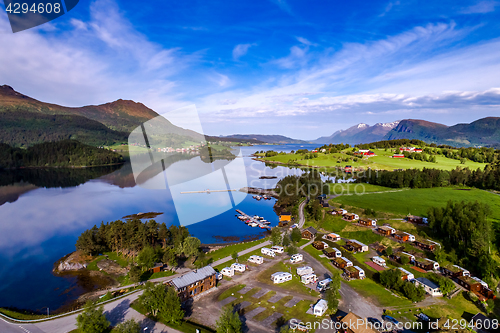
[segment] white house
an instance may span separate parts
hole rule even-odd
[[[398,267],[398,268],[402,273],[402,279],[405,280],[410,281],[414,280],[414,274],[413,274],[410,272],[401,267]]]
[[[272,250],[276,253],[279,253],[280,254],[284,252],[284,248],[281,246],[272,246],[271,249]]]
[[[306,275],[314,273],[314,270],[309,266],[304,266],[302,267],[298,267],[297,270],[297,274],[300,276]]]
[[[248,261],[253,263],[261,265],[259,264],[262,264],[264,262],[264,258],[260,256],[254,255],[253,255],[249,257]]]
[[[307,284],[313,283],[317,281],[317,276],[314,274],[309,274],[305,275],[302,275],[301,277],[301,281],[302,283]]]
[[[272,250],[268,248],[265,248],[265,247],[261,249],[261,253],[268,256],[273,257],[275,257],[276,253]]]
[[[328,304],[326,300],[322,299],[321,298],[313,307],[313,314],[316,316],[323,316],[328,309]]]
[[[318,282],[318,283],[317,287],[318,291],[322,291],[327,289],[332,281],[332,279],[328,278],[326,279]]]
[[[407,235],[408,235],[408,241],[411,242],[415,242],[416,239],[415,236],[406,232],[402,232]]]
[[[382,258],[378,256],[376,256],[372,258],[372,261],[376,264],[383,267],[386,267],[386,263],[385,259]]]
[[[271,280],[276,284],[281,283],[292,280],[292,274],[287,272],[277,272],[271,275]]]
[[[364,279],[366,277],[365,272],[363,269],[358,266],[354,266],[354,267],[359,273],[359,279]]]
[[[235,271],[241,272],[245,272],[246,268],[246,266],[242,264],[238,263],[233,263],[231,266],[231,268]]]
[[[290,259],[290,263],[295,263],[303,261],[303,255],[301,254],[293,254]]]
[[[234,276],[234,269],[231,267],[226,267],[221,270],[221,274],[225,276],[230,277]]]
[[[414,280],[413,281],[417,287],[419,286],[423,286],[424,290],[430,295],[434,297],[437,296],[441,296],[443,295],[438,285],[431,281],[425,278],[421,277]]]
[[[342,254],[340,250],[336,248],[332,248],[335,252],[335,258],[337,258],[342,257]]]

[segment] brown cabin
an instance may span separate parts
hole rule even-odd
[[[161,272],[161,271],[164,266],[164,264],[162,263],[156,263],[154,267],[150,268],[150,271],[153,273],[157,273]]]
[[[414,242],[416,246],[420,247],[422,249],[430,251],[434,251],[436,247],[436,244],[423,240],[417,240]]]
[[[427,219],[419,216],[408,215],[406,218],[408,222],[412,223],[421,224],[425,224],[427,223]]]
[[[188,273],[179,277],[175,278],[168,282],[168,283],[174,287],[177,292],[181,302],[183,302],[190,298],[191,298],[216,286],[216,273],[214,269],[210,266],[206,266],[204,267]]]
[[[302,238],[311,240],[314,239],[314,238],[318,232],[315,228],[311,227],[308,227],[302,231]]]
[[[390,227],[386,226],[379,226],[376,231],[385,236],[390,236],[392,234],[394,229]]]
[[[416,259],[414,263],[416,267],[420,268],[427,271],[430,271],[434,269],[434,262],[428,260],[424,258],[418,258],[420,259]]]
[[[352,213],[347,213],[343,215],[343,217],[344,219],[349,221],[353,221],[357,219],[357,215]]]
[[[336,258],[336,250],[335,250],[331,248],[325,248],[327,249],[323,249],[323,252],[327,258]]]
[[[364,226],[370,226],[368,227],[376,226],[376,222],[375,220],[367,219],[362,219],[364,220],[360,220],[359,223],[360,224]]]
[[[337,258],[333,260],[332,259],[332,264],[337,267],[341,269],[344,269],[345,267],[352,266],[352,264],[350,261],[346,261],[345,258],[341,257],[342,258]]]
[[[445,276],[449,276],[454,278],[458,278],[462,276],[470,276],[470,272],[467,270],[463,268],[456,265],[448,264],[449,265],[441,266],[441,271]]]
[[[470,291],[477,293],[481,293],[483,286],[480,282],[475,280],[468,276],[458,276],[457,281],[461,286]]]
[[[325,248],[325,244],[321,241],[317,241],[313,242],[312,246],[318,250],[323,250]]]
[[[360,276],[360,272],[355,266],[344,267],[344,271],[347,276],[352,279],[361,279],[365,276]]]
[[[401,232],[397,232],[394,234],[394,238],[400,241],[404,242],[408,241],[409,237],[409,235],[405,233]]]

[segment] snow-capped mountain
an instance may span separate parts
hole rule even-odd
[[[373,126],[363,123],[358,124],[351,127],[345,130],[341,130],[337,131],[330,136],[326,137],[321,137],[314,141],[316,143],[346,143],[350,144],[367,143],[378,141],[382,140],[386,134],[398,125],[400,121],[393,121],[395,122],[383,123],[377,123]]]

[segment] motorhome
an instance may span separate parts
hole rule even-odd
[[[328,304],[326,300],[322,299],[321,298],[313,307],[313,314],[316,316],[323,316],[328,309]]]
[[[281,283],[292,280],[292,274],[287,272],[277,272],[271,275],[271,280],[276,284]]]
[[[376,264],[383,267],[386,267],[386,263],[385,259],[384,259],[380,257],[376,256],[372,258],[372,261]]]
[[[313,269],[309,266],[305,266],[297,268],[297,274],[300,276],[306,275],[314,273]]]
[[[268,248],[262,248],[261,251],[262,254],[272,257],[275,257],[276,253],[272,250]]]
[[[330,284],[332,281],[332,279],[328,278],[324,280],[318,282],[317,289],[319,291],[323,291],[330,288]]]
[[[260,256],[254,255],[253,255],[249,257],[248,261],[253,263],[261,265],[259,264],[262,264],[264,262],[264,258]]]
[[[238,263],[233,263],[231,266],[231,268],[235,271],[241,272],[245,272],[246,268],[246,266],[242,264]]]
[[[293,254],[290,259],[290,263],[297,263],[303,261],[303,255],[301,254]]]
[[[281,246],[272,246],[271,249],[272,250],[276,253],[279,253],[280,254],[284,252],[284,248]]]
[[[305,275],[302,275],[301,278],[301,282],[304,284],[308,284],[313,283],[317,281],[317,276],[314,274],[309,274]]]
[[[226,267],[221,270],[221,274],[225,276],[230,277],[234,276],[234,269],[230,267]]]

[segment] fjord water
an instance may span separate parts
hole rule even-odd
[[[163,212],[154,220],[179,226],[179,221],[170,190],[149,190],[136,185],[130,165],[126,164],[120,168],[91,171],[92,175],[54,170],[50,170],[50,177],[45,174],[19,173],[5,181],[0,182],[0,298],[0,307],[12,307],[46,312],[47,306],[52,311],[72,302],[83,293],[99,286],[96,281],[81,274],[77,275],[55,276],[52,272],[54,263],[62,257],[75,250],[75,243],[80,233],[96,224],[119,219],[124,216],[141,212]],[[189,232],[206,244],[240,241],[263,237],[266,232],[259,228],[252,228],[235,218],[235,210],[231,209],[201,222],[188,225]],[[300,174],[301,170],[282,167],[266,167],[264,163],[253,161],[250,155],[256,151],[265,150],[289,151],[304,148],[312,149],[315,145],[294,145],[241,147],[248,182],[252,187],[272,188],[280,178],[289,174]],[[274,226],[279,222],[273,208],[275,199],[256,201],[250,194],[234,193],[244,198],[236,207],[248,214],[262,216]],[[182,208],[190,210],[197,216],[211,210],[218,201],[227,200],[227,192],[217,193],[186,194]],[[173,163],[169,168],[184,169],[199,162],[199,156]],[[277,175],[277,179],[258,179],[264,175]],[[197,204],[188,204],[190,195]]]

